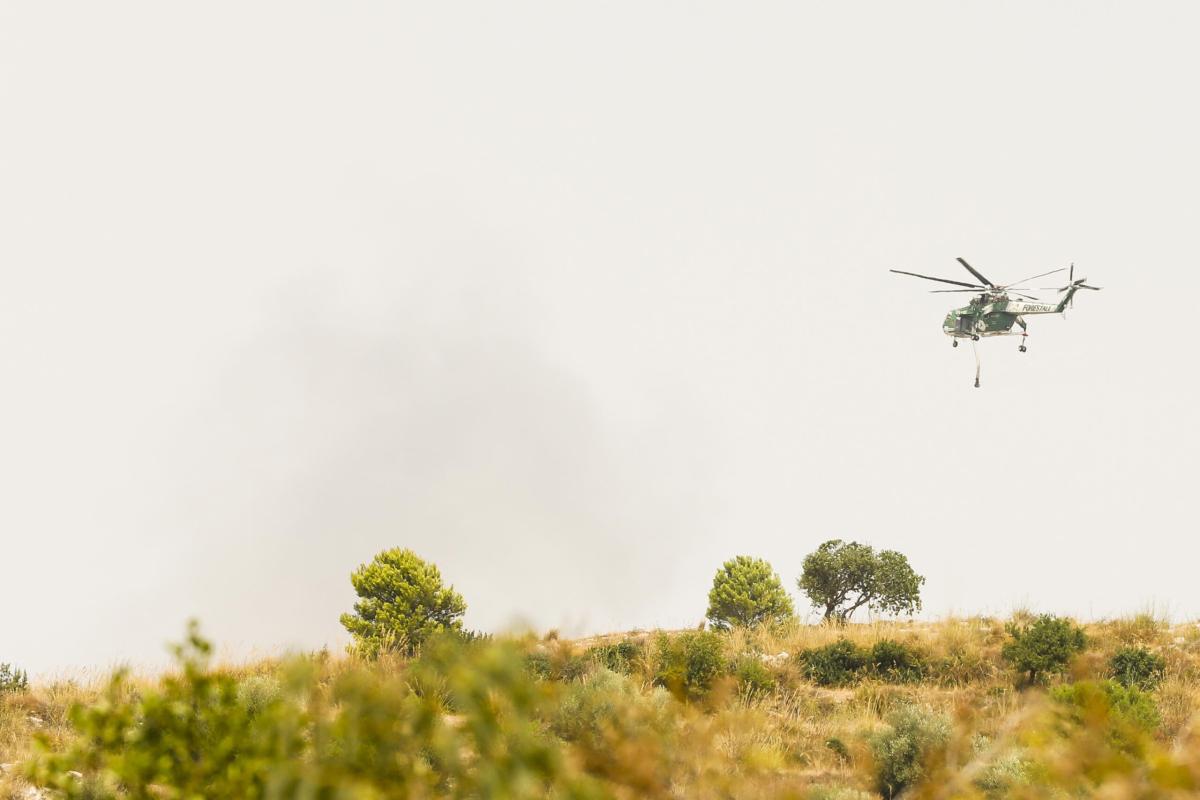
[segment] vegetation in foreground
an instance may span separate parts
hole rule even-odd
[[[848,623],[857,607],[909,614],[920,607],[920,578],[901,554],[833,540],[807,559],[797,584],[826,619],[820,626],[798,622],[778,574],[765,561],[741,556],[724,563],[714,578],[707,615],[711,629],[641,632],[564,642],[555,635],[493,638],[463,630],[465,603],[434,567],[407,550],[386,550],[351,576],[360,601],[341,620],[356,642],[343,657],[324,653],[232,666],[212,663],[210,644],[194,628],[176,649],[177,669],[151,680],[119,673],[103,684],[32,684],[12,666],[0,668],[0,798],[97,800],[481,798],[810,798],[1192,797],[1200,790],[1200,746],[1195,739],[1200,701],[1200,625],[1171,626],[1148,615],[1081,626],[1068,618],[1020,613],[1007,620],[978,617],[930,623]]]
[[[1021,613],[1011,620],[972,618],[931,622],[807,626],[796,623],[727,631],[640,632],[574,641],[529,636],[502,640],[446,635],[429,640],[417,655],[315,655],[232,666],[211,664],[208,645],[194,632],[178,651],[179,669],[152,681],[119,674],[106,684],[31,684],[0,695],[0,798],[26,798],[29,786],[41,786],[46,797],[99,798],[717,797],[818,798],[919,797],[1190,796],[1200,789],[1200,746],[1194,741],[1194,717],[1200,706],[1200,627],[1169,625],[1147,616],[1086,625],[1084,649],[1031,685],[1025,666],[1005,659],[1017,630],[1031,629],[1038,619]]]

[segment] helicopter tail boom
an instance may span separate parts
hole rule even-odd
[[[1072,282],[1058,291],[1066,293],[1056,306],[1056,313],[1061,313],[1069,307],[1073,305],[1073,298],[1079,289],[1086,289],[1098,291],[1103,287],[1097,287],[1086,284],[1086,278]]]

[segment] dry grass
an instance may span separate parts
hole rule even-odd
[[[1013,677],[1000,656],[1007,621],[986,617],[965,617],[932,622],[876,622],[839,627],[792,624],[772,630],[735,631],[726,638],[726,658],[762,658],[776,682],[774,691],[753,692],[740,689],[731,677],[717,686],[707,704],[679,708],[670,767],[674,797],[723,797],[802,796],[810,791],[841,797],[871,796],[870,791],[870,736],[884,728],[889,714],[902,706],[917,706],[959,721],[969,720],[970,735],[977,740],[1001,740],[1030,706],[1028,696],[1015,689]],[[1104,677],[1107,660],[1120,646],[1141,645],[1162,654],[1168,665],[1167,678],[1154,695],[1162,720],[1158,737],[1164,748],[1191,752],[1200,746],[1200,628],[1196,624],[1172,625],[1147,613],[1135,617],[1088,623],[1089,649],[1074,665],[1072,679]],[[882,638],[904,643],[923,651],[932,669],[926,680],[911,684],[889,684],[869,679],[847,688],[822,688],[803,681],[795,660],[800,651],[833,643],[841,637],[867,648]],[[80,682],[36,683],[24,692],[0,696],[0,764],[18,765],[30,756],[35,733],[61,745],[73,736],[67,715],[72,705],[97,702],[107,680]],[[524,644],[560,660],[581,659],[596,645],[631,640],[648,645],[628,678],[642,695],[650,696],[656,668],[652,633],[634,632],[572,641],[527,639]],[[221,667],[245,681],[272,680],[279,672],[279,662],[266,659]],[[25,788],[10,765],[0,780],[0,798],[19,797]],[[345,655],[323,660],[329,674],[355,668],[358,662]],[[156,676],[140,676],[130,685],[133,692],[152,686]]]

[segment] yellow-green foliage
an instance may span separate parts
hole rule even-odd
[[[710,592],[707,618],[714,628],[751,627],[766,624],[776,624],[791,618],[794,614],[792,601],[784,589],[779,577],[765,560],[741,555],[725,562],[714,578]]]
[[[1002,652],[1005,659],[1031,684],[1044,681],[1050,676],[1063,672],[1074,656],[1086,647],[1086,636],[1081,628],[1068,619],[1046,614],[1040,616],[1028,624],[1011,623],[1007,628],[1011,638],[1005,645]]]
[[[350,577],[359,600],[354,604],[354,612],[341,615],[341,623],[354,638],[356,646],[361,654],[371,657],[390,650],[412,655],[428,639],[440,633],[461,631],[466,605],[462,597],[451,587],[444,586],[438,566],[425,561],[409,550],[396,548],[379,553],[369,564],[361,565]]]
[[[567,797],[626,798],[871,798],[904,788],[904,797],[1186,797],[1200,790],[1200,705],[1200,640],[1193,627],[1118,620],[1086,626],[1087,648],[1049,688],[1017,689],[1001,650],[1009,639],[1003,620],[968,618],[931,623],[889,622],[832,627],[791,624],[752,630],[637,633],[581,641],[522,639],[474,642],[431,640],[417,657],[385,654],[375,659],[323,655],[232,666],[212,663],[205,642],[193,635],[181,649],[178,669],[156,678],[124,674],[111,681],[39,684],[0,696],[1,800],[32,797],[30,783],[40,784],[45,798],[400,798]],[[867,656],[853,686],[821,687],[803,675],[796,656],[842,640]],[[1152,648],[1166,663],[1164,680],[1150,692],[1107,681],[1112,656],[1129,646]],[[920,664],[920,677],[895,678],[875,660],[905,672],[910,656]]]

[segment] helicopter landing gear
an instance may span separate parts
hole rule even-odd
[[[1019,344],[1018,350],[1021,354],[1027,352],[1026,339],[1027,341],[1028,334],[1023,331],[1021,335],[1021,340]]]
[[[952,347],[956,348],[960,345],[957,339],[953,339],[955,340],[952,340]]]
[[[1023,344],[1018,347],[1020,353],[1028,352],[1027,351],[1027,347]]]
[[[980,336],[977,334],[973,334],[971,338],[971,340],[976,342],[980,340]]]

